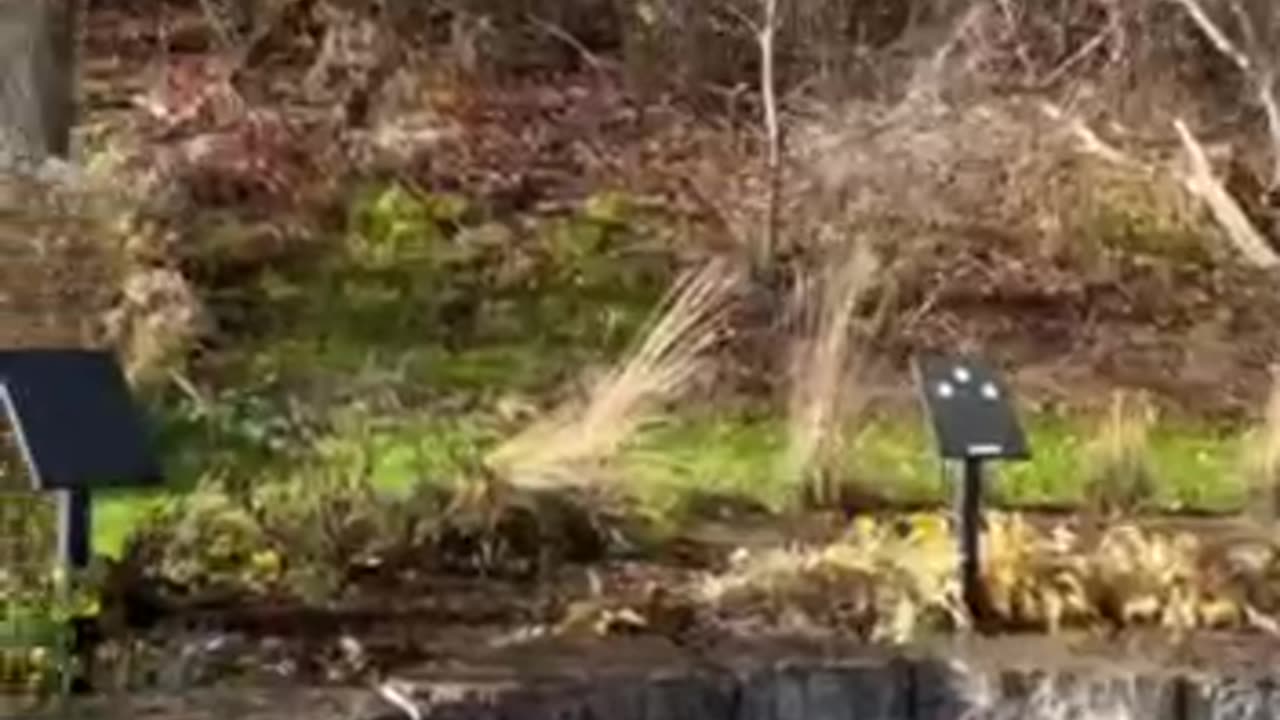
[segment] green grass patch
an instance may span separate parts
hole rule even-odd
[[[142,492],[127,490],[120,490],[96,495],[93,504],[93,516],[92,539],[94,552],[112,558],[119,558],[131,532],[140,525],[150,511],[159,504],[172,501],[179,496],[176,492]]]
[[[486,216],[464,198],[413,191],[394,184],[369,186],[354,194],[346,227],[306,261],[265,271],[239,288],[235,305],[252,307],[252,329],[244,332],[228,377],[258,377],[267,372],[294,386],[341,386],[376,377],[383,387],[409,392],[485,393],[497,389],[544,390],[584,364],[616,354],[634,335],[670,282],[673,257],[656,239],[663,223],[635,209],[626,194],[601,193],[569,215],[530,218],[518,223]]]
[[[642,432],[622,453],[619,474],[654,516],[677,517],[692,498],[707,493],[748,498],[775,509],[786,508],[795,491],[778,464],[786,443],[785,425],[777,419],[708,418],[671,420]],[[423,482],[449,484],[465,476],[465,466],[502,437],[493,423],[477,418],[421,418],[379,421],[362,418],[337,425],[338,431],[317,443],[320,457],[343,472],[366,473],[375,488],[404,492]],[[1165,425],[1154,428],[1149,447],[1157,481],[1156,505],[1163,508],[1226,511],[1241,506],[1246,488],[1237,470],[1241,436],[1188,425]],[[992,465],[989,493],[994,501],[1016,505],[1071,504],[1083,502],[1086,485],[1081,460],[1092,426],[1084,421],[1045,416],[1028,418],[1026,424],[1033,451],[1032,461]],[[950,491],[926,429],[912,419],[880,418],[863,427],[848,449],[849,476],[896,500],[911,502],[945,501]],[[95,505],[95,548],[101,553],[116,554],[129,533],[152,505],[173,495],[123,491],[99,496]]]
[[[779,471],[778,458],[786,443],[785,427],[777,420],[737,421],[730,419],[675,422],[646,434],[630,447],[623,462],[639,494],[664,511],[681,506],[681,496],[696,491],[747,495],[775,508],[784,507],[794,490]],[[1198,426],[1171,424],[1156,427],[1151,436],[1150,454],[1157,480],[1156,504],[1163,509],[1221,511],[1237,509],[1244,500],[1245,486],[1236,469],[1242,437]],[[891,500],[907,502],[944,501],[950,492],[927,429],[911,418],[879,418],[863,426],[849,445],[844,462],[849,479],[866,484]],[[1090,422],[1053,416],[1032,416],[1025,421],[1033,453],[1031,461],[1001,463],[991,466],[990,496],[997,501],[1014,505],[1077,504],[1085,499],[1084,448],[1093,431]]]

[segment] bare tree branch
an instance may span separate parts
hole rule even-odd
[[[1224,56],[1230,60],[1243,72],[1251,75],[1253,71],[1253,64],[1250,58],[1233,43],[1196,0],[1175,0],[1188,14],[1206,36]]]
[[[1186,172],[1174,172],[1175,177],[1187,191],[1205,203],[1216,222],[1239,252],[1254,266],[1265,269],[1275,268],[1280,262],[1280,257],[1214,173],[1204,148],[1181,119],[1175,119],[1173,123],[1187,156],[1188,168]],[[1059,107],[1046,103],[1041,108],[1049,118],[1066,124],[1067,129],[1077,138],[1085,152],[1115,165],[1149,175],[1160,173],[1163,169],[1132,157],[1102,139],[1079,118],[1069,117]]]
[[[1272,172],[1270,180],[1270,188],[1280,188],[1280,105],[1276,100],[1274,91],[1275,85],[1275,74],[1269,70],[1259,80],[1259,100],[1265,110],[1272,148]]]
[[[1039,87],[1046,88],[1053,86],[1060,79],[1100,48],[1115,31],[1113,26],[1109,26],[1102,29],[1070,56],[1047,74],[1038,82]]]
[[[1229,6],[1236,20],[1243,38],[1243,50],[1250,55],[1255,56],[1263,50],[1258,41],[1258,37],[1253,24],[1245,8],[1238,0],[1234,0]]]
[[[609,69],[609,65],[605,60],[585,46],[581,41],[562,27],[531,13],[526,15],[527,20],[549,36],[564,43],[579,54],[587,64],[597,71],[604,72]]]
[[[758,37],[762,34],[763,30],[762,25],[740,8],[732,3],[727,3],[724,7],[727,12],[732,15],[754,35]]]
[[[767,144],[767,170],[768,178],[767,215],[762,234],[757,267],[766,267],[776,250],[779,220],[779,200],[781,180],[781,130],[778,115],[775,60],[776,56],[775,45],[777,25],[777,0],[763,0],[763,18],[759,28],[758,40],[761,59],[761,91],[764,108],[764,121]]]
[[[1238,0],[1232,0],[1230,7],[1244,38],[1244,47],[1230,39],[1220,25],[1213,20],[1198,0],[1175,0],[1188,14],[1200,29],[1219,51],[1239,68],[1254,85],[1257,98],[1266,116],[1271,148],[1272,165],[1269,188],[1280,188],[1280,107],[1275,96],[1276,75],[1274,65],[1260,54],[1266,50],[1250,17]]]

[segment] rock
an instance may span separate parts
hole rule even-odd
[[[896,720],[903,717],[903,684],[906,678],[895,664],[834,665],[820,664],[778,668],[748,676],[742,684],[738,710],[731,720],[886,720]]]
[[[1231,678],[1207,678],[1190,681],[1185,706],[1179,720],[1270,720],[1280,718],[1280,695],[1277,691],[1275,678],[1268,677],[1259,679]]]

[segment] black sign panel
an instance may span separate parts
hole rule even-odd
[[[126,378],[110,353],[87,350],[0,350],[0,395],[20,452],[29,469],[35,490],[65,490],[154,485],[162,481],[160,465],[152,453],[142,420],[133,404]]]
[[[975,459],[979,458],[1028,459],[1030,454],[1026,439],[1016,417],[1008,390],[988,365],[976,358],[964,356],[924,355],[917,359],[917,380],[941,455],[945,459]]]

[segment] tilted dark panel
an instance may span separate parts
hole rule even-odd
[[[36,490],[89,489],[156,485],[162,481],[161,469],[152,451],[146,429],[131,396],[129,386],[115,358],[105,351],[61,350],[0,350],[0,388]]]
[[[948,459],[982,458],[1029,459],[1030,453],[1025,436],[1016,416],[1009,391],[988,365],[977,358],[933,354],[920,356],[916,362],[919,387],[942,457]]]

